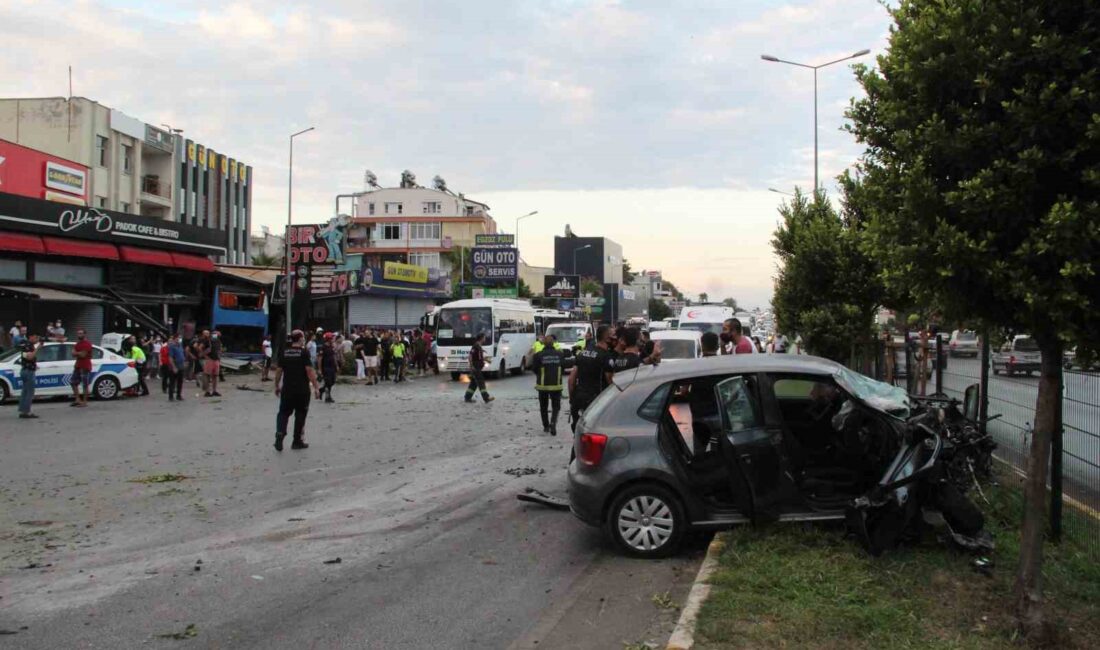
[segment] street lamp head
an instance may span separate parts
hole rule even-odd
[[[577,248],[576,250],[582,250],[591,248],[593,246],[590,244]]]
[[[773,62],[779,62],[778,58],[772,55],[764,54],[762,54],[760,58],[763,60]]]
[[[305,129],[295,133],[290,136],[292,138],[296,137],[303,134],[314,130],[316,128],[311,126],[311,127]]]
[[[853,58],[857,58],[866,55],[870,53],[870,49],[864,49],[855,53],[850,57]]]

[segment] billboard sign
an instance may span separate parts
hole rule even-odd
[[[504,287],[471,287],[471,298],[479,299],[482,298],[486,299],[503,298],[518,298],[518,293],[513,285]]]
[[[87,203],[88,176],[89,170],[86,166],[33,149],[2,140],[0,140],[0,192],[38,199],[51,199],[61,193],[68,195],[67,202],[83,205]]]
[[[543,295],[548,298],[569,299],[575,299],[579,296],[580,288],[580,275],[548,275],[544,277],[544,288]]]
[[[340,215],[329,220],[327,224],[293,225],[287,227],[287,241],[289,248],[289,260],[292,265],[336,265],[344,263],[344,252],[346,241],[346,231],[351,219],[345,215]]]
[[[49,201],[0,192],[0,227],[8,230],[162,249],[206,255],[225,255],[228,234],[224,231],[138,215],[105,210],[58,201]]]
[[[475,246],[515,246],[515,238],[514,234],[475,234]]]
[[[518,277],[517,264],[518,256],[516,248],[505,247],[501,248],[480,247],[472,249],[472,273],[475,283],[492,283],[515,282]]]

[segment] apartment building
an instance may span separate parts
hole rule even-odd
[[[145,122],[84,97],[0,98],[0,140],[69,162],[75,178],[82,169],[86,172],[81,197],[65,191],[47,193],[47,187],[38,198],[80,203],[91,207],[223,231],[227,240],[226,252],[216,260],[238,265],[249,261],[249,230],[251,222],[251,168],[240,161],[166,129]],[[15,166],[16,161],[6,161],[5,166]]]
[[[349,233],[348,252],[364,254],[376,266],[386,261],[398,261],[450,273],[451,265],[440,255],[459,246],[473,247],[475,235],[496,233],[497,225],[489,213],[489,206],[450,191],[440,182],[435,189],[418,186],[405,179],[400,187],[374,189],[356,195],[352,227]]]

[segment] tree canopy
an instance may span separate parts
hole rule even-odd
[[[1043,356],[1030,453],[1016,594],[1017,614],[1023,630],[1034,637],[1045,629],[1041,604],[1042,527],[1051,439],[1057,428],[1057,398],[1061,383],[1061,352],[1066,341],[1079,345],[1079,354],[1096,348],[1100,334],[1100,282],[1096,276],[1100,236],[1100,76],[1096,49],[1100,41],[1100,4],[1063,1],[1025,2],[1018,0],[903,0],[890,12],[894,21],[887,52],[878,57],[878,67],[855,66],[866,96],[850,103],[848,129],[866,148],[851,195],[866,219],[866,249],[881,266],[883,279],[890,292],[907,291],[919,304],[936,305],[949,320],[977,320],[992,328],[1032,334]]]
[[[774,234],[772,246],[780,262],[772,303],[779,329],[784,332],[800,334],[809,353],[844,362],[850,358],[853,344],[867,340],[871,335],[874,314],[882,296],[876,280],[877,269],[861,249],[861,232],[858,227],[843,220],[821,191],[812,199],[797,189],[795,196],[780,208],[781,222]]]

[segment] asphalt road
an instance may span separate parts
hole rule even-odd
[[[490,382],[496,403],[463,404],[464,385],[433,377],[398,386],[337,386],[337,405],[313,404],[307,430],[308,450],[275,452],[271,445],[276,401],[271,394],[237,389],[238,384],[259,389],[257,378],[230,379],[221,399],[202,399],[192,387],[184,404],[171,404],[160,394],[73,409],[64,402],[36,402],[40,421],[19,421],[11,404],[0,410],[0,631],[0,645],[23,648],[124,648],[177,646],[173,633],[203,648],[609,648],[637,642],[664,643],[678,614],[662,603],[683,601],[707,541],[697,538],[681,556],[657,563],[622,558],[599,533],[563,512],[517,502],[514,495],[526,486],[564,495],[569,439],[546,437],[539,424],[531,374]],[[168,473],[186,475],[184,480],[157,484],[134,481]],[[517,478],[506,470],[535,471]]]

